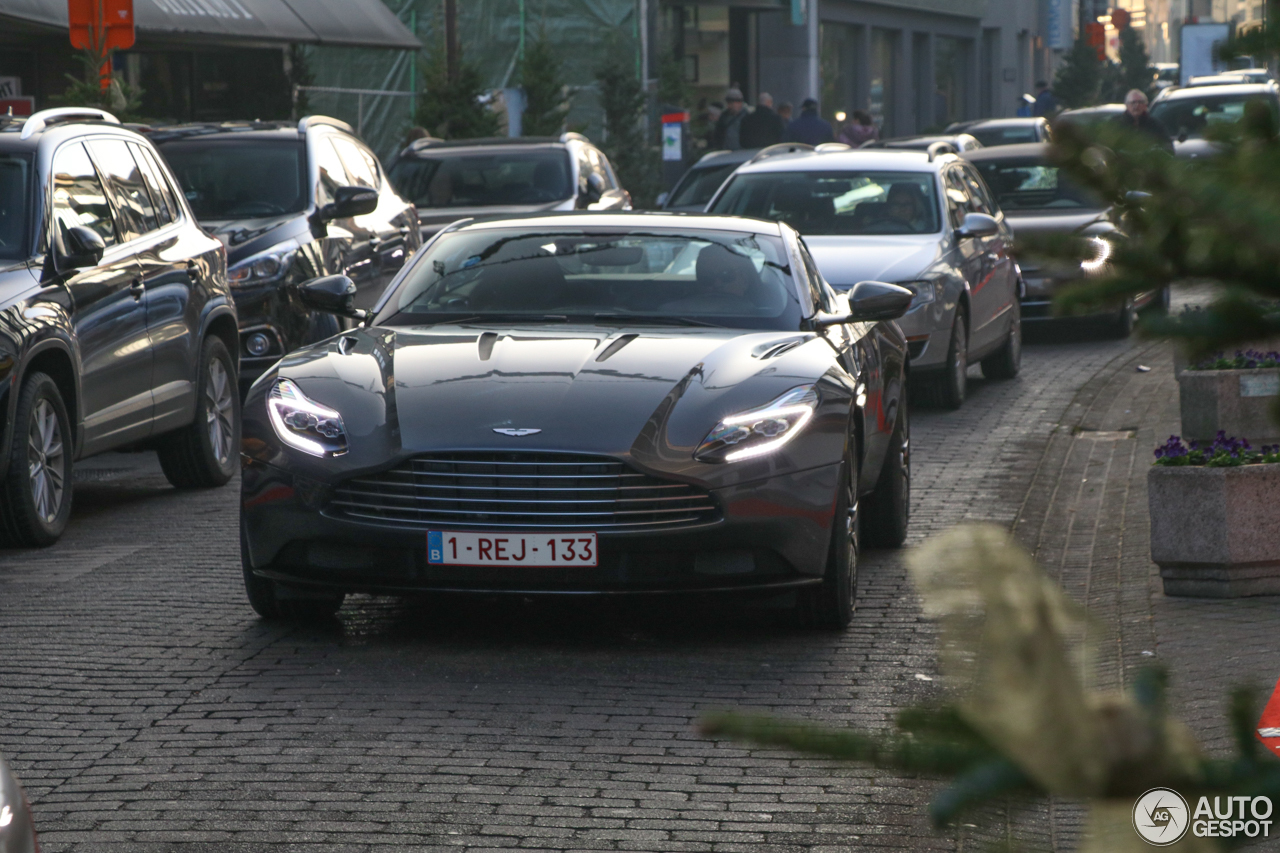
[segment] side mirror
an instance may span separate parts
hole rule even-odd
[[[1178,143],[1182,143],[1186,142],[1189,137],[1189,131],[1185,128],[1181,128],[1176,138]]]
[[[998,233],[999,226],[996,220],[988,214],[970,212],[966,214],[961,227],[955,235],[959,238],[976,238],[989,237]]]
[[[1132,190],[1125,193],[1125,201],[1131,204],[1139,205],[1152,197],[1152,193],[1138,190]]]
[[[367,313],[354,307],[354,299],[358,290],[351,279],[344,275],[330,275],[311,280],[300,287],[301,300],[308,308],[322,312],[362,320],[366,317]]]
[[[598,173],[592,172],[587,177],[585,190],[583,196],[588,203],[594,203],[600,200],[606,189],[604,180]]]
[[[627,191],[619,189],[610,189],[603,192],[596,201],[588,205],[588,209],[593,211],[624,210],[631,209],[631,196]]]
[[[670,195],[668,192],[663,192],[658,195],[655,201],[655,206],[660,209],[664,207]]]
[[[872,322],[898,319],[907,312],[915,296],[911,290],[897,285],[872,281],[865,281],[857,284],[847,293],[850,314],[846,315],[819,315],[810,323],[814,331],[848,322]]]
[[[334,200],[319,210],[319,218],[324,222],[363,215],[373,212],[378,206],[379,196],[378,191],[371,188],[358,186],[341,186],[334,191]]]
[[[101,260],[106,248],[102,237],[95,231],[85,226],[73,226],[62,233],[62,250],[58,254],[57,260],[59,269],[68,270],[96,266]]]

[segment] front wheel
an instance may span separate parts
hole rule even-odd
[[[907,401],[904,394],[900,411],[891,439],[886,459],[875,489],[865,503],[863,533],[868,545],[876,547],[898,548],[904,544],[908,531],[910,512],[910,431]]]
[[[858,470],[856,460],[850,455],[842,469],[840,490],[832,523],[832,540],[829,548],[823,579],[820,585],[803,589],[798,602],[803,619],[814,627],[839,630],[846,628],[851,623],[856,601],[857,566],[859,546],[859,509],[857,493]]]
[[[20,547],[41,547],[51,545],[61,536],[69,520],[72,498],[71,478],[72,454],[70,422],[59,390],[53,379],[45,373],[36,372],[27,377],[21,388],[12,434],[12,443],[8,450],[8,475],[0,488],[0,526],[7,544]]]
[[[953,410],[961,408],[967,393],[967,381],[968,359],[966,314],[962,306],[956,312],[944,365],[942,370],[923,378],[926,401],[936,406]]]
[[[255,574],[250,560],[246,535],[242,528],[240,533],[242,560],[242,573],[247,597],[252,608],[262,619],[274,621],[318,622],[330,619],[341,608],[346,594],[338,593],[298,596],[282,595],[279,586],[272,580],[259,577]]]
[[[998,351],[981,360],[981,368],[984,376],[990,379],[1013,379],[1019,374],[1022,351],[1022,334],[1020,304],[1015,298],[1011,310],[1011,327],[1006,341]]]
[[[1107,323],[1110,336],[1116,339],[1128,339],[1132,334],[1136,325],[1137,312],[1134,306],[1130,301],[1126,300],[1121,310]]]
[[[206,488],[224,485],[231,479],[236,469],[240,440],[240,403],[235,368],[224,343],[219,338],[211,336],[203,343],[196,392],[195,418],[192,424],[165,437],[158,449],[159,460],[164,474],[171,484],[178,488]]]

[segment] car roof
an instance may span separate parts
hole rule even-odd
[[[738,149],[736,150],[719,150],[706,153],[696,162],[692,168],[707,168],[746,162],[750,161],[761,149]]]
[[[975,163],[1010,160],[1045,159],[1050,147],[1048,143],[1021,143],[1001,146],[996,146],[964,152],[960,156]]]
[[[1080,115],[1098,113],[1123,112],[1127,109],[1123,103],[1108,103],[1067,110],[1059,113],[1058,117],[1074,115]]]
[[[939,155],[931,161],[927,153],[908,149],[903,150],[874,148],[818,152],[799,152],[779,155],[756,162],[746,164],[739,168],[738,174],[790,171],[831,171],[847,169],[926,172],[932,172],[951,155]]]
[[[485,230],[502,228],[514,224],[522,228],[538,227],[555,228],[583,228],[602,227],[636,229],[651,228],[675,229],[685,231],[730,231],[778,236],[783,232],[778,222],[744,217],[661,211],[576,212],[558,213],[534,213],[474,219],[458,226],[457,230]]]
[[[1279,91],[1274,83],[1265,83],[1233,84],[1225,85],[1172,88],[1166,89],[1155,99],[1160,102],[1184,99],[1238,95],[1239,96],[1275,94]]]
[[[1006,118],[982,119],[957,123],[953,126],[955,134],[968,133],[975,129],[1001,127],[1018,127],[1030,125],[1037,126],[1048,121],[1042,117],[1004,117]]]

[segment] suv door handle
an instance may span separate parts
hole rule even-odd
[[[135,299],[141,299],[145,293],[145,286],[141,278],[136,278],[131,282],[129,290]]]

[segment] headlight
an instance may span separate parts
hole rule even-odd
[[[723,418],[701,443],[694,455],[697,460],[705,462],[731,462],[772,453],[791,441],[812,417],[818,403],[818,396],[814,386],[808,385],[794,388],[762,407]]]
[[[299,246],[295,240],[289,240],[276,246],[269,250],[241,261],[228,269],[228,281],[234,286],[243,286],[267,283],[279,280],[288,272]]]
[[[1081,269],[1087,274],[1097,274],[1107,265],[1113,250],[1111,243],[1101,237],[1094,236],[1087,239],[1086,246],[1090,256],[1080,262]]]
[[[278,437],[288,445],[311,455],[319,457],[343,455],[348,451],[347,437],[341,415],[336,411],[311,400],[304,395],[295,383],[286,379],[278,379],[273,387],[267,401],[267,407],[272,425]]]
[[[912,291],[915,294],[908,310],[914,309],[922,305],[929,304],[941,299],[944,286],[942,280],[902,282],[900,286]]]

